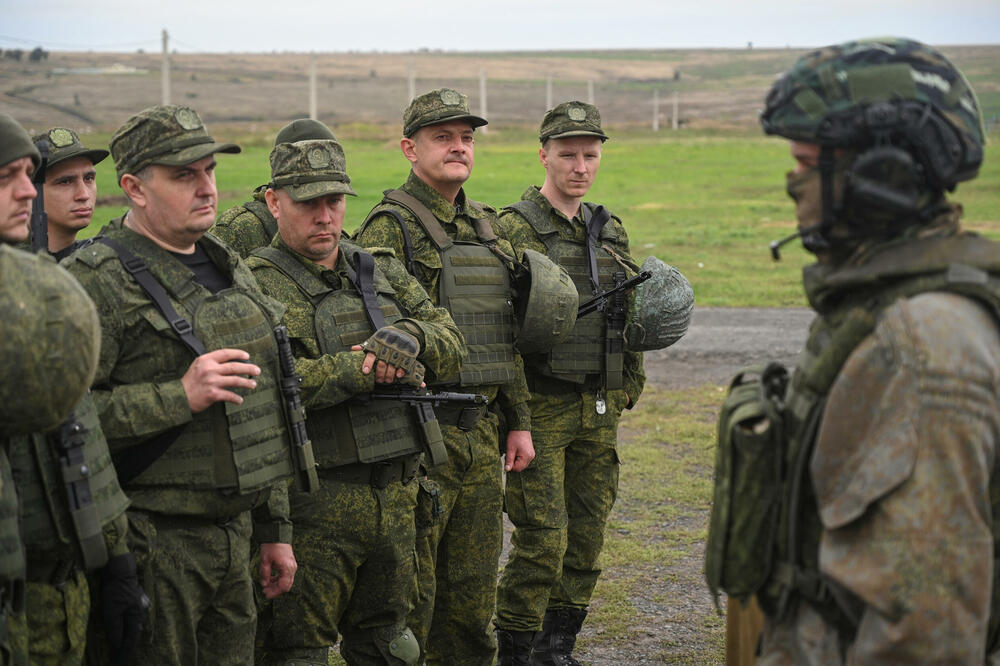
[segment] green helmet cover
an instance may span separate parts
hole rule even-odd
[[[528,249],[524,251],[523,262],[528,266],[530,283],[526,289],[519,286],[518,291],[528,295],[518,301],[518,331],[516,346],[520,353],[544,353],[567,338],[575,326],[579,304],[579,294],[572,280],[566,271],[546,256],[536,251]]]
[[[627,318],[624,334],[627,348],[631,351],[650,351],[666,348],[678,341],[687,331],[694,308],[694,294],[690,283],[680,271],[654,256],[650,256],[642,263],[641,270],[652,272],[652,277],[637,286],[635,292],[635,302]]]

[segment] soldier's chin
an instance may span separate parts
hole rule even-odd
[[[11,244],[23,242],[29,238],[29,228],[28,224],[19,221],[15,221],[1,228],[0,229],[0,242]]]

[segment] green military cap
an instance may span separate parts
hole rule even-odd
[[[39,151],[24,128],[8,114],[0,113],[0,167],[23,157],[30,157],[37,169],[41,159]]]
[[[68,128],[56,127],[34,136],[33,140],[36,145],[41,141],[47,141],[49,145],[49,156],[47,166],[50,167],[61,162],[77,157],[86,157],[94,166],[109,156],[109,151],[102,149],[89,149],[83,146],[76,132]]]
[[[342,147],[338,142],[331,140],[308,140],[292,143],[283,143],[275,146],[270,155],[272,178],[271,189],[283,189],[295,201],[306,201],[329,194],[347,194],[357,196],[350,186],[350,180],[346,172],[346,158]]]
[[[278,132],[274,144],[276,146],[282,143],[293,143],[306,140],[336,140],[336,138],[330,129],[323,123],[312,119],[304,118],[295,120],[285,126]]]
[[[542,143],[552,138],[564,138],[576,136],[595,136],[605,141],[609,138],[601,128],[601,120],[599,111],[596,106],[580,101],[563,102],[547,112],[541,122],[539,139]]]
[[[413,99],[404,112],[403,119],[403,133],[405,137],[411,137],[421,128],[427,126],[455,120],[465,120],[474,128],[486,125],[487,121],[480,117],[471,114],[468,105],[467,96],[451,89],[441,88],[426,93]]]
[[[137,172],[150,165],[180,166],[192,163],[218,152],[239,153],[241,147],[230,143],[216,143],[208,133],[197,113],[189,107],[173,105],[158,105],[146,109],[129,118],[112,136],[110,146],[119,182],[124,174]]]

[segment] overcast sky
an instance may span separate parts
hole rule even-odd
[[[454,51],[714,47],[745,47],[749,41],[759,47],[818,46],[854,38],[891,35],[907,36],[936,45],[1000,43],[1000,0],[843,0],[823,3],[800,0],[468,0],[453,2],[409,0],[242,0],[238,3],[215,0],[42,0],[35,2],[0,1],[0,48],[43,46],[54,50],[158,51],[162,28],[169,30],[172,48],[182,52],[207,51],[407,51],[424,48]]]

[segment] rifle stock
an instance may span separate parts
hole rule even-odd
[[[283,405],[290,433],[292,461],[298,487],[305,492],[312,492],[318,488],[319,484],[314,455],[305,425],[306,415],[301,401],[300,386],[302,379],[296,372],[287,328],[283,325],[275,328],[274,334],[277,344],[280,369],[280,389],[283,396]]]
[[[36,189],[36,195],[32,207],[30,223],[31,250],[35,253],[48,251],[48,231],[47,216],[44,203],[44,188],[45,174],[50,151],[50,146],[47,140],[41,140],[35,144],[41,155],[41,159],[39,167],[34,174],[33,179]]]
[[[616,284],[613,288],[604,291],[596,295],[580,304],[577,314],[578,318],[595,311],[604,311],[610,299],[619,294],[623,294],[652,277],[651,271],[642,271],[634,276]]]

